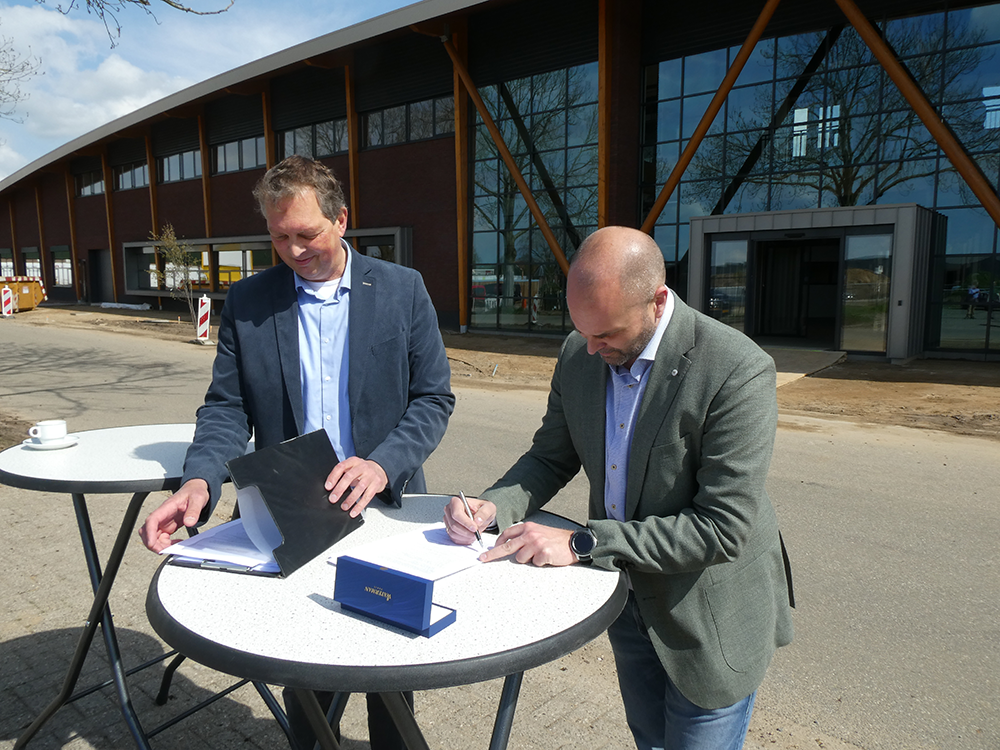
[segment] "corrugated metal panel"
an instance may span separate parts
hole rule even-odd
[[[488,10],[473,16],[469,23],[469,70],[478,87],[595,61],[598,57],[598,0],[558,0],[554,2],[538,3],[529,0]]]
[[[394,38],[383,44],[359,49],[355,56],[355,82],[358,110],[364,112],[450,94],[453,90],[453,71],[449,56],[439,39],[415,33],[409,36]]]
[[[146,162],[145,140],[141,139],[124,139],[110,143],[108,149],[108,155],[110,166],[119,166],[139,162]]]
[[[198,124],[197,119],[193,118],[182,119],[172,118],[156,124],[152,127],[153,152],[155,157],[163,157],[194,150],[200,147]]]
[[[214,145],[264,135],[262,98],[258,95],[232,95],[211,102],[206,106],[207,138],[210,145]]]
[[[100,156],[86,156],[73,159],[71,163],[70,170],[73,175],[78,175],[102,170],[102,161]]]
[[[293,73],[276,78],[271,83],[271,110],[272,126],[277,132],[305,125],[346,117],[346,92],[343,68],[327,69],[308,67]]]

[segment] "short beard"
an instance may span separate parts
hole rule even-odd
[[[605,363],[611,366],[622,366],[628,363],[632,363],[642,352],[646,347],[656,331],[657,322],[655,319],[646,323],[637,336],[622,349],[605,349],[600,354]]]

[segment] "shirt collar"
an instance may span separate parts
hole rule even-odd
[[[342,238],[340,242],[346,253],[346,260],[344,272],[338,279],[322,282],[313,282],[304,279],[297,274],[293,272],[295,288],[320,300],[325,301],[335,295],[341,297],[345,291],[349,291],[351,287],[351,271],[352,267],[351,256],[351,248]]]

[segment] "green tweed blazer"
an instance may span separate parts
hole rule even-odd
[[[503,529],[543,506],[583,467],[589,480],[589,526],[598,539],[593,564],[627,570],[654,647],[671,680],[691,702],[708,709],[730,706],[759,687],[775,649],[791,641],[790,590],[775,513],[765,488],[777,422],[776,383],[774,361],[743,334],[696,311],[675,297],[675,308],[658,349],[635,428],[628,470],[625,521],[608,520],[604,509],[605,403],[608,368],[598,355],[588,355],[584,339],[574,331],[565,341],[555,368],[546,413],[529,450],[482,497],[498,505],[497,523]]]

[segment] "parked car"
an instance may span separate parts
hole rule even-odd
[[[709,296],[708,310],[710,315],[717,318],[730,313],[731,309],[731,299],[725,294],[713,290]]]

